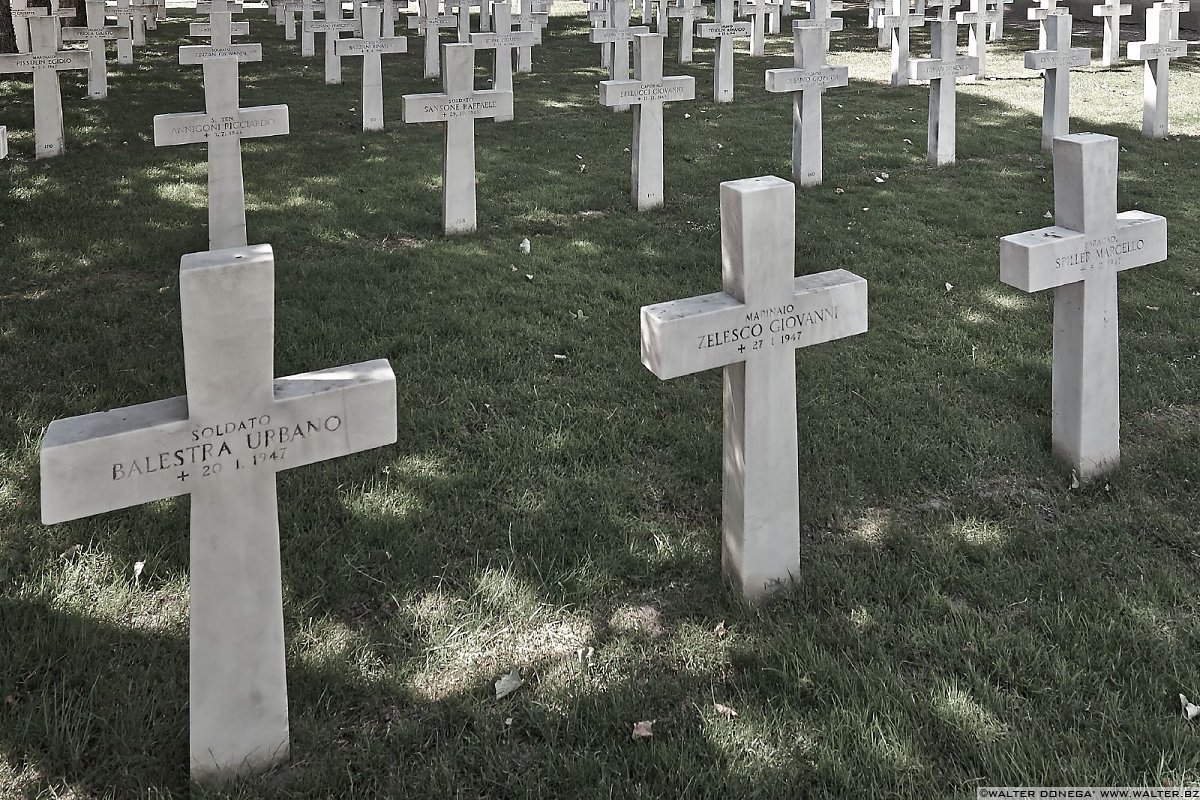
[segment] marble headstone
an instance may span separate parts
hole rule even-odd
[[[697,20],[707,17],[709,13],[708,9],[697,0],[680,0],[681,4],[668,9],[668,18],[680,18],[679,47],[679,63],[691,63],[693,58],[693,37]]]
[[[664,202],[664,125],[663,102],[695,99],[695,79],[691,76],[663,77],[663,36],[656,34],[640,34],[634,38],[635,74],[633,80],[613,80],[600,82],[600,101],[602,105],[628,104],[634,106],[634,123],[632,153],[632,200],[640,212],[662,206]]]
[[[1032,70],[1042,70],[1044,87],[1042,136],[1041,145],[1043,151],[1050,152],[1054,138],[1066,135],[1069,131],[1070,105],[1070,68],[1090,64],[1090,49],[1071,47],[1072,17],[1065,13],[1051,13],[1044,20],[1050,47],[1042,50],[1026,51],[1024,55],[1025,67]]]
[[[389,363],[382,359],[276,379],[273,364],[274,259],[269,245],[184,255],[179,272],[186,396],[51,422],[41,448],[41,506],[43,523],[52,524],[190,494],[190,659],[189,710],[191,775],[199,781],[220,781],[266,768],[288,758],[289,741],[276,472],[395,443],[397,434],[395,379]]]
[[[88,0],[86,4],[86,27],[64,27],[61,31],[62,41],[87,41],[90,58],[88,85],[88,97],[92,99],[105,99],[108,94],[106,50],[106,40],[131,39],[131,32],[127,26],[105,26],[105,12],[103,0]]]
[[[720,184],[722,292],[643,307],[641,311],[641,362],[657,377],[664,380],[717,368],[723,368],[723,433],[722,556],[724,570],[748,600],[757,600],[778,586],[800,577],[797,386],[794,350],[863,333],[867,330],[867,283],[863,278],[842,269],[795,277],[795,188],[790,182],[772,176]]]
[[[971,7],[969,11],[957,13],[958,24],[968,25],[968,55],[977,60],[977,65],[969,79],[976,77],[984,77],[987,73],[987,29],[989,25],[994,24],[1002,15],[1002,10],[994,8],[988,8],[988,0],[971,0]]]
[[[424,49],[424,77],[428,79],[441,77],[439,29],[455,27],[457,19],[451,15],[430,14],[436,7],[436,0],[420,0],[419,7],[421,13],[408,17],[407,24],[410,29],[416,29],[425,40]]]
[[[513,118],[513,93],[494,90],[474,90],[474,47],[469,44],[446,44],[444,48],[443,92],[403,96],[402,112],[405,123],[446,122],[446,132],[443,163],[443,230],[446,235],[474,232],[477,226],[474,121],[480,118]]]
[[[1087,133],[1059,137],[1054,140],[1054,226],[1008,236],[1000,239],[1000,277],[1003,282],[1027,293],[1053,289],[1052,450],[1083,482],[1117,468],[1119,461],[1119,369],[1117,275],[1121,271],[1163,261],[1167,255],[1167,223],[1163,217],[1139,211],[1116,213],[1118,140],[1112,137]]]
[[[912,28],[925,26],[925,18],[923,14],[913,13],[910,9],[908,0],[892,0],[890,12],[878,17],[879,30],[889,32],[891,47],[891,86],[903,86],[908,84],[907,64],[909,59],[910,45],[910,33]]]
[[[1154,7],[1146,11],[1146,41],[1129,43],[1128,49],[1130,60],[1144,61],[1144,95],[1142,133],[1146,138],[1163,139],[1168,133],[1169,67],[1171,59],[1187,56],[1188,43],[1184,40],[1169,40],[1172,14],[1168,9]]]
[[[494,50],[493,88],[502,92],[513,92],[513,49],[520,47],[541,44],[541,33],[536,29],[528,32],[512,31],[511,8],[509,2],[496,2],[493,11],[493,32],[471,33],[471,44],[478,50]],[[502,117],[497,116],[495,121],[509,121]]]
[[[913,80],[930,80],[929,114],[927,138],[927,160],[930,165],[939,166],[954,164],[956,157],[956,78],[975,74],[979,66],[979,59],[974,56],[958,56],[956,51],[957,41],[957,24],[953,21],[932,21],[931,26],[931,58],[914,60],[909,62],[909,77]]]
[[[734,0],[715,0],[715,23],[700,23],[697,28],[697,37],[717,40],[714,46],[714,101],[718,103],[731,103],[734,95],[734,38],[751,36],[751,23],[735,20]]]
[[[384,130],[383,84],[381,54],[407,53],[407,39],[403,37],[382,37],[382,9],[376,6],[364,5],[360,9],[360,17],[363,30],[362,38],[339,39],[335,41],[336,54],[340,57],[363,57],[362,98],[363,131]]]
[[[630,13],[628,0],[610,0],[607,24],[591,29],[590,42],[608,45],[608,67],[610,80],[621,81],[628,80],[630,73],[630,48],[635,36],[649,33],[649,28],[642,26],[630,26]],[[628,111],[630,104],[614,104],[613,111]]]
[[[87,50],[60,50],[59,45],[59,20],[52,16],[36,16],[28,18],[31,40],[31,53],[0,54],[0,74],[32,73],[36,158],[56,157],[65,151],[63,115],[58,72],[64,70],[89,69],[92,58]]]
[[[1117,0],[1107,0],[1102,4],[1093,6],[1092,11],[1094,16],[1102,18],[1104,22],[1104,33],[1101,54],[1101,63],[1105,66],[1114,66],[1120,62],[1120,17],[1130,15],[1132,11],[1132,4],[1124,4]]]
[[[793,113],[792,172],[794,179],[802,186],[820,185],[823,177],[823,123],[822,100],[824,89],[846,86],[848,82],[848,66],[827,66],[824,36],[830,30],[824,21],[811,19],[793,21],[794,49],[794,68],[766,70],[765,87],[767,92],[791,94]],[[842,23],[841,18],[832,18],[838,23]]]

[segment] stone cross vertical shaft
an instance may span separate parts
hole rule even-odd
[[[714,62],[714,101],[718,103],[732,102],[734,94],[733,65],[734,59],[734,38],[750,36],[751,30],[750,23],[735,21],[734,0],[716,0],[715,13],[715,23],[701,23],[697,30],[697,37],[716,39]]]
[[[189,696],[191,773],[194,779],[218,781],[263,769],[288,758],[289,741],[276,472],[396,442],[395,377],[385,359],[276,379],[273,365],[273,255],[268,245],[184,255],[179,271],[186,396],[51,422],[41,448],[42,519],[50,524],[190,494],[190,667]]]
[[[31,52],[0,55],[0,74],[32,73],[36,158],[56,157],[65,151],[64,124],[58,70],[89,69],[91,60],[90,54],[84,51],[59,49],[59,20],[52,16],[35,16],[28,19],[31,41]]]
[[[240,107],[238,62],[261,61],[261,44],[230,44],[231,14],[225,12],[211,14],[212,44],[208,46],[184,46],[179,49],[180,64],[203,64],[206,112],[157,115],[153,119],[155,146],[169,146],[203,142],[208,144],[208,195],[209,247],[213,250],[245,246],[247,242],[244,190],[240,142],[242,138],[255,138],[288,134],[289,125],[287,105],[258,106],[244,109]]]
[[[92,99],[105,99],[108,94],[106,50],[106,40],[131,39],[131,32],[127,26],[105,26],[105,14],[103,0],[86,0],[86,27],[64,27],[61,32],[61,36],[64,41],[87,41],[90,60],[87,96]]]
[[[1043,71],[1044,94],[1043,103],[1043,120],[1041,146],[1043,151],[1050,152],[1054,137],[1066,135],[1069,131],[1070,109],[1070,67],[1085,66],[1090,63],[1090,49],[1071,47],[1072,16],[1065,13],[1053,13],[1048,15],[1044,21],[1051,46],[1047,49],[1025,52],[1024,57],[1026,69]]]
[[[525,33],[537,31],[539,32],[547,26],[549,21],[549,13],[543,10],[544,6],[535,3],[531,0],[521,0],[519,13],[515,14],[512,19],[520,31]],[[515,72],[520,73],[532,73],[532,45],[525,45],[517,48]]]
[[[791,183],[773,176],[720,184],[722,292],[641,308],[641,361],[655,376],[664,380],[716,368],[723,368],[723,432],[722,555],[724,569],[747,599],[757,600],[779,585],[799,577],[800,568],[796,349],[860,334],[867,330],[867,285],[864,279],[843,269],[795,277],[795,188]]]
[[[33,17],[47,15],[48,11],[45,7],[29,7],[29,0],[11,0],[10,11],[14,31],[15,43],[18,53],[26,53],[30,51],[30,29],[28,20]]]
[[[609,56],[608,63],[609,79],[613,81],[624,81],[629,79],[630,69],[630,46],[636,36],[649,33],[649,28],[644,26],[630,26],[630,12],[628,0],[610,0],[608,12],[609,16],[608,25],[591,29],[590,42],[607,45]],[[626,103],[619,103],[612,106],[614,112],[629,111],[630,105]]]
[[[903,86],[908,84],[907,64],[909,59],[910,45],[910,32],[913,27],[922,27],[925,23],[925,16],[910,12],[908,0],[893,0],[891,13],[882,15],[877,19],[880,30],[890,31],[891,49],[891,86]]]
[[[1155,7],[1146,11],[1146,41],[1129,43],[1129,56],[1131,60],[1140,60],[1144,62],[1144,97],[1142,131],[1144,137],[1155,139],[1164,138],[1168,132],[1169,82],[1169,66],[1171,58],[1179,58],[1187,55],[1188,44],[1185,40],[1169,39],[1173,14],[1168,9]]]
[[[978,56],[957,56],[957,24],[952,21],[936,21],[931,24],[931,58],[915,60],[909,63],[910,79],[930,80],[929,114],[927,138],[927,161],[937,167],[952,164],[956,161],[956,78],[976,74],[979,67]]]
[[[639,34],[635,39],[635,77],[628,81],[603,81],[600,85],[600,100],[603,105],[626,103],[634,106],[632,158],[632,199],[639,211],[660,207],[664,202],[664,126],[663,103],[667,101],[692,100],[695,96],[695,79],[691,76],[663,77],[663,36],[658,34]]]
[[[1118,0],[1107,0],[1102,4],[1093,6],[1092,11],[1094,16],[1104,18],[1104,28],[1103,43],[1101,53],[1101,62],[1103,66],[1114,66],[1120,62],[1120,17],[1132,14],[1132,6],[1128,4],[1123,4]]]
[[[1053,141],[1055,226],[1004,237],[1000,242],[1000,275],[1003,282],[1028,293],[1054,288],[1052,390],[1052,446],[1054,454],[1071,466],[1082,481],[1115,469],[1119,462],[1119,374],[1117,273],[1166,259],[1167,225],[1165,218],[1138,211],[1116,213],[1118,139],[1093,133],[1062,136]]]
[[[362,88],[363,131],[383,130],[385,126],[381,54],[407,53],[407,39],[403,37],[382,37],[382,8],[364,4],[360,9],[360,19],[363,31],[362,38],[339,39],[334,43],[338,57],[363,57]]]
[[[848,82],[848,67],[827,65],[823,35],[828,33],[829,27],[822,22],[810,19],[793,21],[794,49],[794,68],[767,70],[765,88],[770,93],[791,93],[793,110],[792,169],[793,178],[802,186],[818,186],[823,180],[823,122],[822,99],[825,88],[846,86]],[[839,25],[835,30],[840,29],[841,18],[834,18]]]
[[[471,44],[478,50],[494,49],[494,73],[493,88],[502,92],[513,92],[513,49],[522,46],[530,46],[541,43],[541,32],[536,30],[527,32],[513,31],[511,21],[511,5],[507,2],[497,2],[494,7],[493,24],[494,32],[471,34]],[[497,116],[495,121],[507,121],[513,119]]]
[[[446,130],[443,164],[443,231],[447,235],[473,232],[477,228],[474,120],[478,118],[513,118],[513,93],[494,90],[477,90],[473,89],[474,73],[474,47],[469,44],[446,44],[444,48],[443,93],[404,95],[402,102],[403,115],[405,123],[446,122]]]

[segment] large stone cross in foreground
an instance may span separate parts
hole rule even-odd
[[[600,103],[607,106],[625,104],[634,105],[634,119],[632,153],[632,199],[638,210],[648,210],[662,206],[664,202],[664,127],[663,102],[690,100],[695,98],[695,79],[691,76],[663,77],[663,36],[658,34],[640,34],[635,37],[635,75],[633,80],[613,80],[600,82]]]
[[[1055,226],[1007,236],[1000,239],[1000,277],[1003,282],[1028,293],[1054,288],[1052,390],[1052,452],[1072,467],[1081,481],[1115,469],[1119,462],[1119,375],[1117,273],[1121,271],[1165,260],[1167,225],[1163,217],[1138,211],[1116,213],[1118,141],[1115,137],[1086,133],[1055,138],[1053,146]]]
[[[190,568],[190,763],[194,779],[222,779],[262,769],[287,758],[289,742],[276,473],[396,442],[396,383],[390,364],[382,359],[276,379],[273,364],[273,253],[268,245],[184,255],[179,272],[186,396],[51,422],[41,448],[42,520],[51,524],[183,495],[191,495]]]
[[[796,383],[795,350],[867,331],[867,283],[863,278],[842,269],[795,277],[795,187],[789,182],[773,176],[721,183],[720,191],[723,292],[642,307],[641,314],[641,351],[643,364],[662,380],[723,367],[724,399],[722,548],[724,569],[748,599],[758,599],[780,583],[798,577],[800,566]]]
[[[36,16],[29,19],[32,52],[0,55],[0,74],[32,73],[36,158],[46,158],[60,155],[65,149],[62,105],[58,71],[63,70],[86,69],[90,68],[91,56],[86,50],[59,50],[59,20],[51,16]]]
[[[156,115],[153,120],[155,146],[168,146],[204,142],[208,143],[208,213],[210,250],[247,245],[245,202],[240,139],[285,135],[290,130],[287,105],[277,105],[241,108],[239,99],[238,62],[261,60],[261,44],[230,44],[232,26],[229,11],[210,14],[212,41],[211,46],[184,46],[179,49],[180,64],[202,63],[203,67],[206,112],[200,113],[183,113]]]
[[[469,44],[446,44],[443,53],[443,93],[432,93],[405,95],[402,99],[402,112],[405,123],[446,122],[443,167],[443,230],[446,235],[472,232],[477,228],[474,120],[479,118],[512,119],[514,98],[512,91],[474,90],[474,47]]]

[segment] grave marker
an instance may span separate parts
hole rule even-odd
[[[995,8],[988,8],[987,0],[971,0],[971,10],[957,13],[957,23],[967,25],[969,34],[968,55],[977,59],[977,68],[969,80],[986,75],[987,65],[987,43],[986,26],[993,24],[1002,17],[1002,11]]]
[[[48,9],[41,7],[30,7],[27,0],[11,0],[11,16],[14,32],[16,48],[18,53],[30,53],[30,33],[29,18],[48,15]]]
[[[86,50],[59,50],[59,21],[54,16],[36,16],[28,18],[31,40],[31,53],[0,54],[0,74],[32,73],[36,159],[58,156],[65,151],[62,106],[58,70],[89,69],[91,57]]]
[[[1164,138],[1168,132],[1169,66],[1171,59],[1187,56],[1188,45],[1185,40],[1168,40],[1172,22],[1172,14],[1168,9],[1155,7],[1146,11],[1146,41],[1128,43],[1129,59],[1144,61],[1144,97],[1142,131],[1144,137],[1155,139]]]
[[[395,374],[384,359],[276,379],[273,364],[273,254],[268,244],[252,247],[184,255],[179,271],[186,396],[55,421],[48,426],[41,449],[41,503],[43,523],[53,524],[183,495],[191,496],[189,617],[190,621],[189,669],[190,767],[194,780],[222,780],[264,769],[287,758],[289,743],[276,473],[396,442]]]
[[[300,32],[301,56],[307,58],[315,56],[315,33],[311,26],[316,22],[314,13],[319,11],[324,12],[324,3],[320,0],[289,0],[286,7],[291,11],[300,13]]]
[[[418,30],[420,35],[425,37],[424,58],[424,78],[436,78],[441,77],[439,29],[445,27],[454,27],[457,19],[451,15],[429,15],[428,11],[433,0],[419,0],[419,15],[408,16],[407,23],[409,28]]]
[[[830,40],[830,33],[843,30],[843,21],[833,16],[833,12],[843,12],[845,9],[843,0],[803,0],[809,12],[809,19],[820,24],[824,29],[823,38],[824,48],[828,51]]]
[[[734,94],[733,66],[734,58],[733,38],[744,37],[751,35],[751,24],[744,21],[736,21],[733,0],[716,0],[715,23],[701,23],[697,30],[697,37],[716,39],[714,50],[714,101],[718,103],[732,102]]]
[[[520,0],[521,10],[512,17],[513,22],[518,25],[518,29],[524,33],[540,31],[548,25],[549,15],[543,4],[536,3],[532,0]],[[516,73],[532,73],[532,45],[518,46],[516,61]]]
[[[241,108],[239,100],[238,62],[261,61],[261,44],[230,44],[231,14],[224,12],[210,15],[213,39],[210,46],[184,46],[179,49],[180,64],[202,64],[206,112],[156,115],[153,121],[155,146],[169,146],[206,142],[208,146],[208,199],[209,245],[211,250],[247,246],[244,188],[240,144],[242,138],[256,138],[288,134],[289,125],[287,105],[278,105]]]
[[[681,0],[681,5],[668,9],[668,17],[680,18],[679,57],[679,63],[691,63],[693,58],[693,37],[696,21],[708,16],[710,10],[697,0]]]
[[[1015,1],[1013,0],[988,0],[989,7],[994,8],[998,13],[993,22],[989,25],[988,34],[988,41],[997,41],[1003,39],[1004,31],[1004,24],[1007,7]]]
[[[1044,50],[1048,48],[1047,20],[1049,16],[1065,13],[1069,13],[1068,9],[1063,9],[1058,7],[1059,0],[1038,0],[1039,6],[1027,9],[1027,18],[1032,21],[1039,21],[1039,49]]]
[[[600,82],[600,101],[602,105],[628,104],[635,106],[632,154],[632,198],[639,212],[659,207],[664,203],[664,133],[663,102],[690,100],[695,98],[695,79],[691,76],[663,77],[663,36],[656,34],[638,34],[635,39],[635,75],[633,80],[613,80]]]
[[[325,84],[330,85],[339,85],[342,81],[340,60],[336,51],[336,42],[343,30],[358,34],[362,28],[357,20],[342,18],[341,0],[325,0],[324,20],[304,21],[305,30],[315,33],[323,33],[325,54]]]
[[[495,32],[471,34],[471,44],[478,50],[494,50],[494,70],[493,88],[502,92],[513,92],[513,49],[542,43],[540,31],[522,32],[513,32],[511,26],[511,5],[507,2],[496,2],[494,9],[494,26]],[[495,121],[510,121],[512,117],[497,116]]]
[[[513,118],[513,93],[494,90],[477,90],[473,89],[474,69],[474,47],[468,44],[449,44],[444,46],[443,93],[405,95],[402,100],[403,118],[406,123],[446,122],[446,132],[443,163],[443,228],[446,235],[473,232],[476,228],[476,184],[474,122],[477,118]]]
[[[910,12],[908,0],[893,0],[891,13],[882,15],[877,19],[880,30],[889,32],[891,45],[891,86],[903,86],[908,84],[907,64],[909,59],[911,28],[925,26],[925,15]]]
[[[1033,70],[1043,70],[1044,95],[1041,149],[1048,152],[1052,149],[1053,138],[1069,134],[1070,100],[1070,67],[1085,66],[1090,63],[1090,49],[1070,47],[1072,18],[1069,14],[1056,12],[1048,15],[1044,21],[1053,48],[1025,52],[1025,68]]]
[[[739,0],[741,13],[745,17],[749,17],[751,21],[751,30],[749,54],[753,56],[762,56],[765,52],[765,19],[771,12],[771,7],[766,0]]]
[[[1093,16],[1104,18],[1104,33],[1101,62],[1105,66],[1114,66],[1120,62],[1120,17],[1132,14],[1132,6],[1128,4],[1123,4],[1118,0],[1106,0],[1103,4],[1092,6]]]
[[[792,175],[801,186],[814,186],[822,183],[823,139],[822,97],[825,89],[848,85],[848,67],[827,65],[823,34],[830,32],[827,24],[817,20],[795,20],[793,24],[794,46],[794,68],[767,70],[765,87],[767,92],[791,94],[793,111]],[[837,25],[833,30],[840,30],[843,19],[833,18]]]
[[[64,27],[61,31],[62,41],[87,41],[90,59],[87,96],[92,99],[105,99],[108,93],[105,42],[111,40],[131,39],[131,31],[125,26],[105,26],[105,13],[103,0],[86,0],[86,27]]]
[[[630,46],[635,36],[649,33],[649,29],[643,26],[630,26],[630,13],[628,0],[610,0],[607,25],[591,29],[590,42],[608,45],[608,58],[609,80],[628,81],[630,72]],[[630,104],[615,104],[612,111],[620,112],[629,110]]]
[[[339,57],[363,57],[362,93],[363,131],[383,130],[384,126],[383,82],[381,64],[381,54],[407,53],[407,39],[403,37],[381,37],[382,9],[369,5],[362,5],[360,15],[363,32],[362,38],[337,39],[335,46]]]
[[[1166,219],[1139,211],[1116,212],[1118,139],[1096,134],[1076,134],[1054,139],[1054,226],[1003,237],[1000,241],[1000,278],[1005,283],[1028,293],[1054,288],[1052,390],[1052,447],[1054,454],[1072,467],[1081,482],[1115,469],[1119,462],[1119,370],[1117,274],[1124,270],[1166,260]]]
[[[937,8],[938,12],[935,18],[936,21],[949,21],[954,18],[953,9],[959,4],[959,0],[928,0],[927,7]]]
[[[911,61],[909,65],[909,76],[914,80],[930,80],[929,115],[927,137],[927,162],[937,167],[954,164],[956,156],[956,78],[975,74],[979,67],[979,59],[974,56],[958,56],[956,51],[957,39],[957,24],[952,21],[936,21],[931,24],[931,58]]]
[[[1176,40],[1180,39],[1180,14],[1190,11],[1190,0],[1160,0],[1153,5],[1153,8],[1169,10],[1171,17],[1170,36],[1170,40]]]
[[[641,362],[657,377],[664,380],[716,368],[723,368],[723,418],[722,558],[724,570],[747,599],[758,600],[778,585],[800,577],[798,460],[795,350],[863,333],[867,330],[867,282],[845,269],[795,277],[795,190],[793,184],[773,176],[721,183],[722,292],[641,308]]]

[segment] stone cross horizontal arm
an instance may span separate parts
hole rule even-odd
[[[476,90],[467,95],[449,98],[443,93],[428,93],[402,96],[402,113],[405,123],[416,123],[445,121],[457,118],[489,118],[497,116],[509,116],[513,115],[514,99],[513,93],[494,90]]]
[[[196,37],[212,37],[212,27],[211,23],[189,23],[189,36]],[[248,36],[250,33],[249,21],[237,21],[230,24],[230,36]]]
[[[663,380],[738,363],[748,359],[744,349],[754,340],[773,340],[772,346],[784,346],[794,349],[823,343],[867,332],[867,280],[845,270],[831,271],[795,278],[793,294],[789,303],[762,309],[750,308],[725,292],[721,292],[643,307],[641,317],[642,363],[654,374]]]
[[[1185,40],[1171,40],[1163,42],[1157,42],[1145,41],[1128,43],[1128,54],[1130,60],[1141,61],[1164,58],[1169,59],[1186,57],[1189,43]]]
[[[403,37],[386,37],[378,39],[339,39],[335,44],[335,53],[340,57],[348,57],[363,56],[375,54],[399,54],[407,52],[407,39]]]
[[[647,26],[634,26],[630,27],[599,27],[591,29],[589,37],[590,43],[597,44],[617,43],[629,41],[633,41],[634,37],[641,34],[649,34],[651,29]]]
[[[1024,51],[1024,64],[1026,69],[1038,70],[1087,66],[1091,59],[1091,51],[1086,48],[1070,48],[1065,51],[1053,49]]]
[[[306,31],[314,33],[333,33],[345,31],[351,31],[361,36],[361,21],[351,18],[340,20],[335,19],[307,20],[303,21],[303,26]]]
[[[86,50],[74,49],[59,51],[45,55],[33,53],[5,54],[0,55],[0,74],[10,74],[30,72],[36,69],[70,70],[79,69],[88,69],[90,65],[90,55]]]
[[[710,23],[700,23],[697,27],[696,35],[701,38],[719,39],[729,37],[743,37],[751,35],[752,23],[748,22],[712,22]]]
[[[1166,221],[1164,217],[1136,211],[1118,213],[1115,231],[1099,237],[1058,226],[1052,226],[1007,236],[1001,239],[1001,281],[1025,292],[1035,292],[1084,280],[1094,272],[1110,268],[1120,271],[1163,261],[1166,257]]]
[[[772,93],[783,93],[801,91],[811,89],[822,89],[848,86],[848,66],[822,65],[811,68],[800,67],[771,69],[765,72],[765,90]]]
[[[695,99],[695,80],[693,76],[673,76],[662,78],[659,82],[649,83],[638,80],[626,80],[604,81],[600,82],[600,101],[602,105],[608,106],[620,104],[635,104],[658,101],[668,102]]]
[[[197,45],[187,45],[179,47],[179,64],[184,65],[201,64],[211,59],[228,58],[235,58],[239,62],[257,62],[262,60],[262,49],[260,43],[246,43],[221,46]]]
[[[204,142],[225,137],[258,138],[289,134],[288,106],[280,104],[239,109],[236,115],[222,116],[217,117],[206,113],[175,113],[155,116],[153,122],[155,146],[169,146]]]
[[[439,15],[429,16],[411,15],[407,17],[407,24],[409,28],[417,29],[435,27],[439,28],[456,26],[458,21],[456,16],[452,15]]]
[[[131,31],[128,26],[119,25],[115,26],[89,27],[64,26],[61,30],[61,38],[66,41],[111,40],[131,38]]]
[[[917,59],[909,62],[909,78],[917,80],[933,80],[978,74],[980,59],[974,56],[958,56],[950,59]]]
[[[535,29],[524,31],[494,32],[472,33],[469,42],[478,49],[498,49],[524,47],[542,44],[541,31]]]

